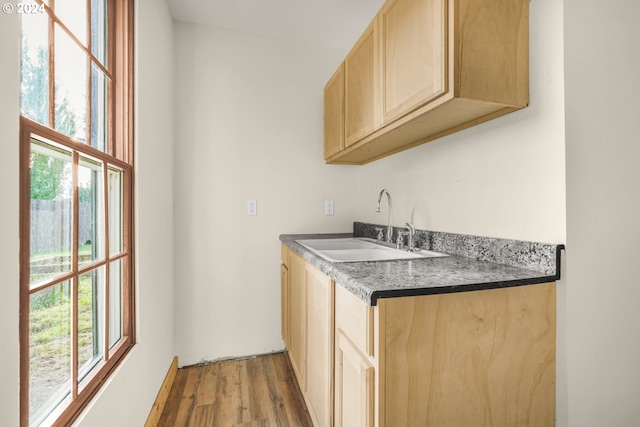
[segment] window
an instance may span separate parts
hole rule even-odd
[[[134,344],[133,237],[132,48],[132,0],[37,0],[22,3],[21,128],[21,225],[20,334],[21,426],[70,424]]]

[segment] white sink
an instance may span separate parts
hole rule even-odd
[[[366,238],[332,238],[330,239],[308,239],[296,240],[296,242],[323,258],[331,262],[352,262],[375,261],[405,260],[436,257],[443,257],[449,255],[426,250],[419,250],[414,252],[410,252],[383,245],[372,239]]]

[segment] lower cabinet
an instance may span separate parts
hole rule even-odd
[[[518,426],[553,427],[555,420],[556,293],[555,282],[497,289],[380,300],[376,308],[380,326],[377,338],[385,359],[379,363],[381,389],[378,410],[381,415],[380,425],[435,426]]]
[[[335,427],[349,427],[358,426],[374,427],[374,379],[375,369],[371,363],[342,332],[337,332],[336,337],[335,386]]]
[[[294,253],[283,249],[283,264],[281,268],[287,270],[288,284],[283,284],[282,289],[289,294],[281,299],[284,305],[282,322],[283,333],[283,339],[287,347],[292,365],[315,427],[332,426],[333,402],[334,349],[334,283],[329,277]]]
[[[308,265],[306,271],[307,303],[307,378],[305,395],[309,412],[316,426],[331,426],[332,403],[333,389],[332,391],[334,338],[333,327],[333,294],[334,282],[316,268]]]
[[[286,347],[289,348],[290,344],[289,321],[290,304],[289,297],[290,299],[289,284],[289,274],[288,267],[283,263],[281,266],[281,334]]]
[[[282,299],[289,305],[283,311],[283,331],[289,331],[289,355],[315,427],[477,426],[506,427],[553,427],[555,420],[555,365],[556,315],[555,282],[488,290],[382,299],[373,308],[289,250],[288,256],[282,258],[290,282],[281,288],[290,294]]]
[[[300,387],[303,392],[306,390],[307,356],[307,289],[305,277],[306,275],[306,262],[292,252],[289,252],[287,268],[288,268],[289,284],[288,288],[289,294],[289,314],[288,318],[289,342],[288,348],[291,363],[297,378]]]

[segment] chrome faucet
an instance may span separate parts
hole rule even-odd
[[[406,225],[409,231],[408,232],[408,236],[407,249],[410,253],[411,252],[417,251],[417,247],[416,249],[414,238],[415,240],[415,229],[413,225],[407,222]]]
[[[404,237],[409,233],[405,231],[402,232],[398,232],[397,234],[396,243],[396,249],[401,250],[403,250],[405,246],[404,243]]]
[[[377,205],[376,212],[381,213],[381,201],[382,197],[386,192],[388,204],[388,223],[387,230],[386,241],[390,243],[392,242],[392,237],[393,229],[391,224],[392,202],[390,194],[386,189],[382,189],[379,194]]]

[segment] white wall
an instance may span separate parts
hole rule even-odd
[[[173,220],[173,184],[172,25],[172,20],[164,1],[150,0],[138,0],[135,13],[137,38],[135,46],[137,70],[135,84],[136,194],[135,198],[136,216],[136,283],[138,343],[75,425],[95,427],[143,426],[175,353],[174,341]]]
[[[280,334],[280,247],[278,235],[282,233],[351,231],[355,213],[355,167],[324,166],[322,158],[322,88],[344,56],[344,51],[185,23],[176,23],[174,31],[176,110],[175,163],[176,231],[176,345],[181,365],[222,358],[268,352],[284,348]],[[258,215],[250,218],[246,213],[246,199],[257,199]],[[335,200],[335,216],[324,216],[324,199]]]
[[[20,22],[19,15],[1,13],[0,18],[0,56],[2,63],[0,67],[0,147],[2,154],[0,158],[0,197],[2,208],[0,208],[0,283],[2,287],[2,298],[0,298],[0,340],[2,347],[0,354],[0,377],[2,381],[0,388],[0,426],[19,425],[19,344],[18,340],[19,324],[18,318],[19,306],[19,130],[20,62]]]
[[[638,104],[640,97],[640,51],[637,45],[640,35],[637,18],[640,14],[640,4],[632,0],[601,1],[597,0],[564,0],[565,49],[567,194],[568,407],[568,426],[636,426],[640,424],[640,283],[637,272],[638,256],[637,243],[640,238],[640,111]]]
[[[378,192],[383,188],[389,189],[394,202],[393,223],[401,227],[408,221],[422,229],[548,242],[565,242],[565,223],[563,91],[562,3],[555,0],[537,0],[530,3],[530,102],[527,108],[361,167],[357,174],[357,217],[360,221],[386,223],[386,203],[381,214],[374,213]]]

